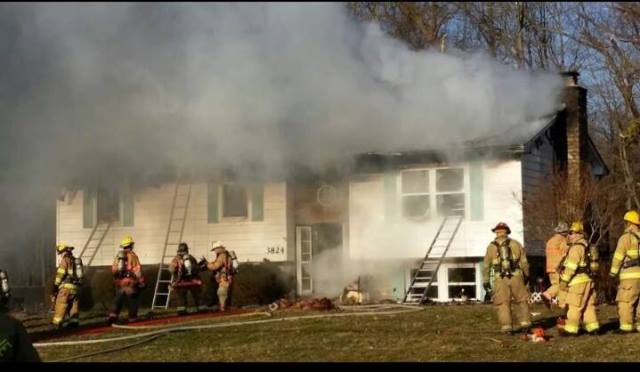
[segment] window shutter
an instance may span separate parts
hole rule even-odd
[[[397,172],[385,172],[384,177],[384,201],[385,219],[390,220],[395,219],[397,212]]]
[[[130,185],[128,183],[121,187],[120,192],[120,220],[122,226],[134,226],[134,198],[131,189]]]
[[[96,204],[97,198],[97,189],[92,187],[93,188],[85,188],[83,191],[83,228],[93,228],[95,225]]]
[[[208,223],[215,223],[219,222],[218,194],[218,184],[209,182],[208,185],[207,199],[208,209],[207,207],[208,213]]]
[[[251,194],[251,217],[252,221],[264,221],[264,189],[262,184],[252,185]]]
[[[483,167],[482,162],[470,162],[470,202],[471,206],[470,211],[470,216],[472,221],[479,221],[484,219],[483,182]]]

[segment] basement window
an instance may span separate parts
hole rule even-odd
[[[233,184],[225,184],[223,187],[223,217],[248,217],[248,206],[247,191],[244,186]]]
[[[476,270],[474,266],[467,267],[448,267],[448,297],[451,299],[460,299],[464,296],[470,299],[476,298]]]

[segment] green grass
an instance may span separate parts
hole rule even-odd
[[[640,334],[617,335],[610,332],[599,336],[582,335],[576,338],[553,338],[550,342],[537,344],[521,340],[519,336],[506,336],[499,334],[494,309],[486,305],[467,306],[430,306],[419,312],[396,315],[378,315],[290,321],[168,334],[150,342],[122,351],[85,358],[78,361],[385,361],[640,361]],[[118,345],[108,344],[76,347],[48,347],[39,350],[43,360],[49,361],[110,348]],[[599,319],[603,325],[609,323],[610,328],[616,321],[616,309],[611,306],[600,306]],[[531,311],[542,313],[534,319],[552,319],[559,314],[536,305]],[[318,314],[318,312],[286,311],[275,313],[275,317]],[[548,328],[547,333],[557,337],[556,328]],[[234,321],[263,319],[258,317],[233,319]],[[108,337],[126,332],[118,331],[109,333]]]

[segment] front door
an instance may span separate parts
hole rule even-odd
[[[296,226],[296,245],[297,279],[297,292],[301,295],[310,295],[313,290],[313,285],[311,273],[313,248],[312,250],[312,226]]]
[[[297,226],[296,231],[297,267],[298,289],[298,293],[302,295],[308,295],[331,288],[331,278],[335,275],[339,274],[342,249],[342,225],[334,223],[318,223],[310,226]],[[317,264],[314,271],[314,257],[320,266],[320,268]],[[313,272],[318,270],[324,270],[324,272]],[[328,269],[335,272],[326,272]],[[330,267],[326,264],[330,262]]]

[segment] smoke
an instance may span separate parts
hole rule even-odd
[[[560,82],[554,75],[517,72],[481,54],[445,54],[428,51],[415,52],[383,33],[377,24],[360,24],[349,17],[342,4],[170,4],[96,4],[41,4],[0,4],[0,146],[1,156],[0,190],[4,211],[2,236],[9,245],[24,241],[24,233],[57,193],[62,185],[79,185],[99,178],[103,182],[119,182],[126,177],[145,179],[175,166],[195,170],[233,169],[241,172],[280,176],[297,163],[316,169],[359,152],[433,148],[487,134],[553,111]]]

